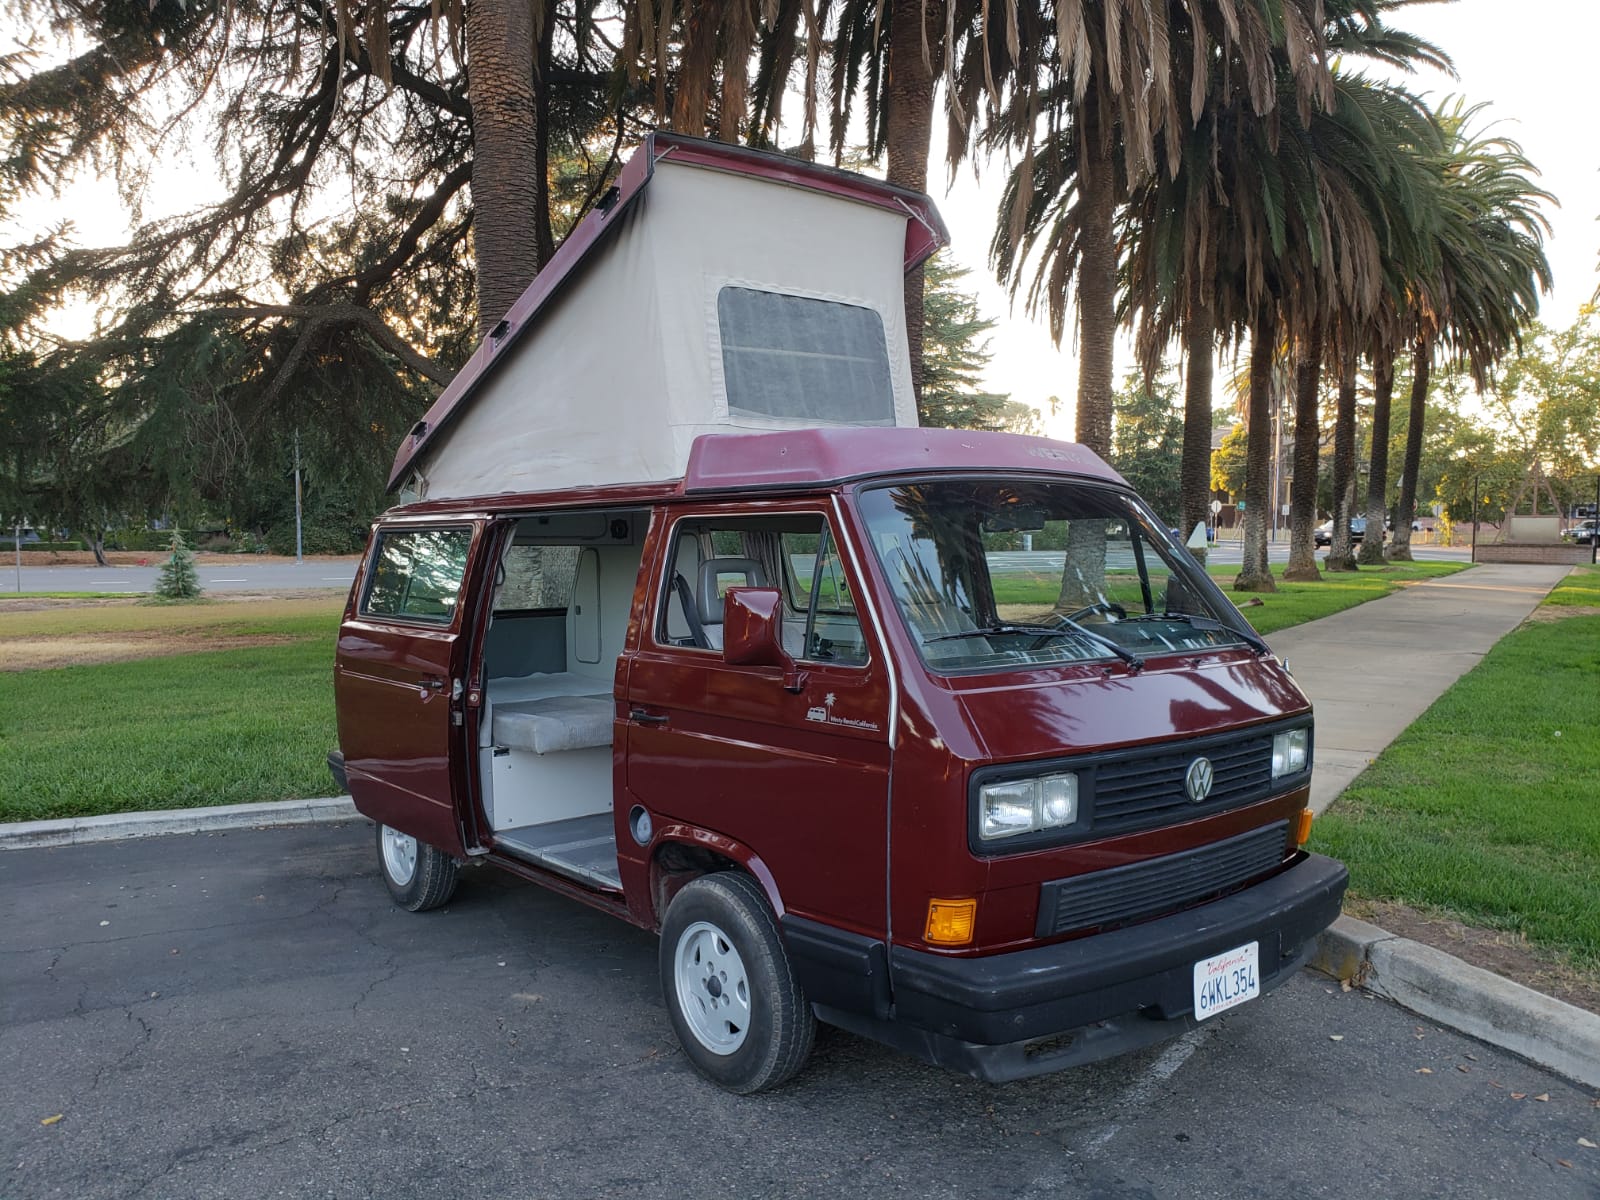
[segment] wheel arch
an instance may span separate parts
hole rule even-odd
[[[751,877],[761,889],[776,918],[781,918],[785,911],[778,886],[771,870],[757,853],[738,840],[684,822],[671,822],[662,827],[650,847],[649,876],[650,926],[659,932],[668,905],[679,890],[693,879],[720,871],[736,870]]]

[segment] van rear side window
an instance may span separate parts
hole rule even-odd
[[[453,621],[472,537],[470,528],[387,531],[380,534],[372,575],[361,610],[364,615],[447,625]]]

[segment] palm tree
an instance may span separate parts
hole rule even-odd
[[[1079,361],[1077,440],[1104,454],[1110,450],[1117,279],[1116,212],[1140,180],[1177,173],[1191,128],[1211,105],[1237,103],[1261,117],[1285,99],[1275,80],[1276,62],[1288,63],[1292,103],[1326,104],[1331,95],[1316,0],[1269,0],[1253,5],[1218,3],[1149,6],[1134,0],[1106,0],[1101,4],[1057,5],[1056,22],[1036,46],[1024,40],[1017,86],[989,131],[988,144],[1020,149],[1020,163],[1011,174],[990,254],[999,274],[1017,292],[1030,259],[1038,260],[1029,291],[1029,308],[1047,305],[1053,337],[1064,334],[1068,279],[1075,283]]]
[[[536,233],[545,215],[543,157],[534,83],[536,19],[549,26],[554,20],[542,0],[470,0],[465,7],[464,27],[473,135],[472,184],[480,337],[486,337],[530,283],[542,265]]]
[[[1408,431],[1390,559],[1409,562],[1428,383],[1434,355],[1442,343],[1456,361],[1464,362],[1481,388],[1492,365],[1513,348],[1520,350],[1522,329],[1536,316],[1540,294],[1549,290],[1552,275],[1542,244],[1551,228],[1539,205],[1555,199],[1532,181],[1538,173],[1516,143],[1504,137],[1474,134],[1469,127],[1482,106],[1468,106],[1458,98],[1446,101],[1437,116],[1449,139],[1439,169],[1437,197],[1441,219],[1437,271],[1420,281],[1411,313],[1413,374]]]
[[[1356,562],[1352,552],[1351,519],[1355,503],[1357,356],[1348,339],[1338,345],[1335,356],[1338,366],[1338,396],[1336,406],[1333,465],[1333,516],[1329,552],[1325,561],[1327,569],[1335,571],[1356,570]]]
[[[1300,365],[1296,420],[1301,461],[1297,468],[1293,558],[1296,574],[1315,578],[1312,537],[1315,510],[1317,403],[1323,330],[1371,311],[1380,299],[1383,261],[1413,237],[1403,230],[1420,219],[1415,177],[1420,169],[1409,147],[1430,142],[1432,126],[1425,109],[1406,91],[1336,71],[1333,102],[1327,110],[1313,110],[1304,122],[1262,120],[1239,104],[1210,108],[1185,143],[1182,169],[1172,179],[1147,181],[1136,194],[1126,222],[1128,308],[1136,324],[1140,354],[1149,370],[1176,332],[1183,332],[1190,369],[1210,355],[1210,343],[1198,339],[1190,317],[1198,312],[1215,321],[1225,344],[1250,332],[1252,372],[1271,373],[1279,342],[1287,342]],[[1246,492],[1246,560],[1235,588],[1270,590],[1266,561],[1271,378],[1265,377],[1252,390],[1248,473],[1257,483]],[[1286,107],[1292,82],[1285,77],[1280,107]]]

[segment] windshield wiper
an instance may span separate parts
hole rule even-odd
[[[1252,631],[1248,632],[1211,618],[1183,613],[1149,613],[1125,618],[1129,622],[1159,620],[1169,620],[1186,624],[1200,631],[1228,633],[1240,638],[1260,653],[1269,655],[1273,653],[1267,643],[1257,634]]]
[[[1063,627],[1022,624],[1000,624],[940,635],[924,640],[924,645],[947,640],[1012,634],[1030,636],[1064,637],[1076,633],[1105,648],[1137,671],[1143,668],[1144,662],[1142,658],[1114,642],[1066,617],[1057,615]]]

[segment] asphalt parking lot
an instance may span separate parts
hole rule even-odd
[[[826,1029],[808,1070],[781,1092],[740,1100],[701,1082],[677,1051],[658,992],[653,937],[487,869],[470,873],[449,909],[419,917],[393,908],[377,875],[369,825],[348,825],[166,837],[0,855],[0,1197],[539,1196],[831,1196],[1157,1198],[1326,1196],[1597,1197],[1600,1189],[1600,1136],[1600,1100],[1548,1073],[1311,973],[1174,1043],[1091,1068],[1004,1087],[986,1086]]]

